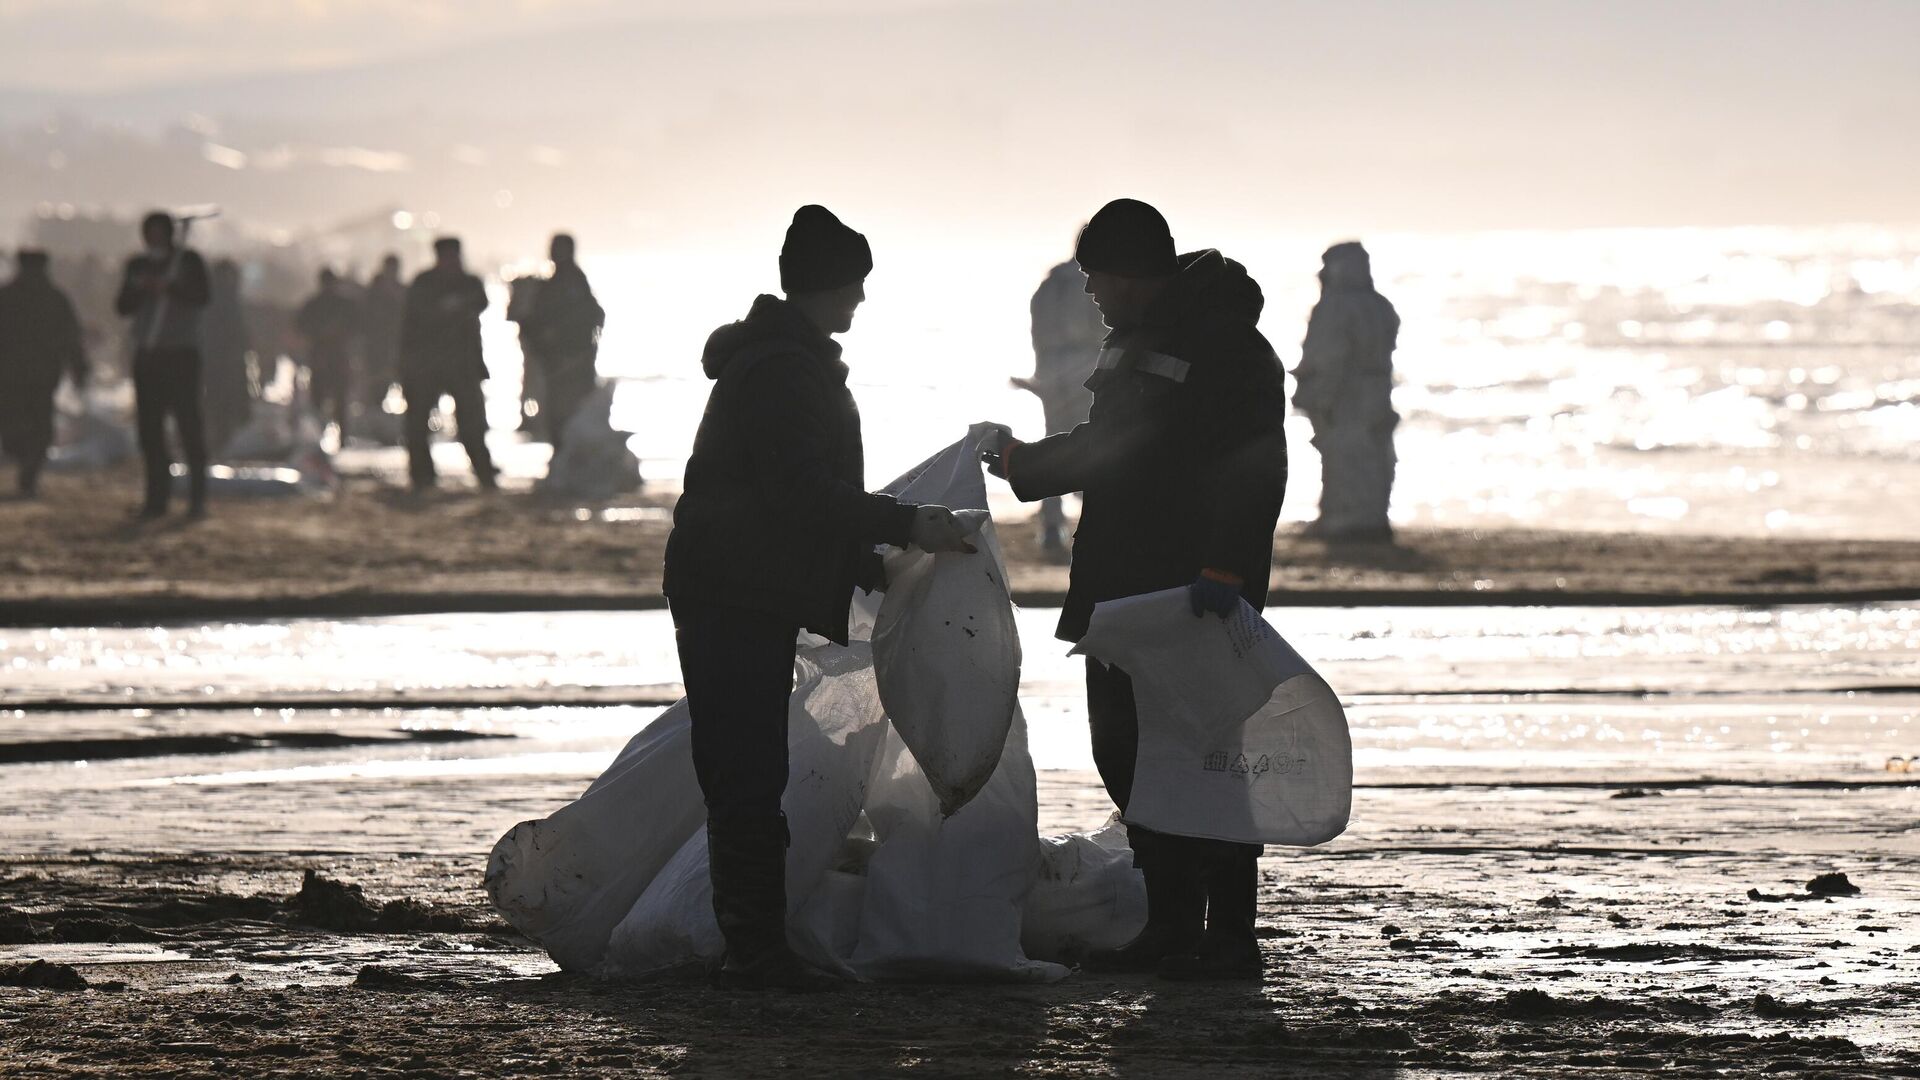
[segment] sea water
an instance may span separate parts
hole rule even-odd
[[[1396,357],[1399,472],[1391,515],[1397,523],[1769,535],[1907,537],[1920,491],[1920,229],[1635,229],[1367,237],[1379,285],[1404,318]],[[899,239],[883,252],[854,328],[843,340],[866,430],[869,482],[881,483],[980,419],[1007,421],[1025,438],[1041,434],[1038,400],[1006,383],[1032,370],[1026,303],[1048,266],[984,242],[922,248]],[[709,330],[743,315],[754,293],[773,290],[772,260],[716,251],[601,253],[585,264],[608,314],[599,370],[619,381],[614,414],[658,487],[675,486],[710,386],[698,363]],[[1289,369],[1297,363],[1321,248],[1333,237],[1254,235],[1180,238],[1186,246],[1213,245],[1249,266],[1267,298],[1260,325]],[[519,350],[496,304],[487,325],[495,428],[512,428],[517,407]],[[1315,516],[1319,464],[1303,417],[1288,423],[1292,476],[1284,517],[1298,522]]]

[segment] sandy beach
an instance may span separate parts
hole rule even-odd
[[[454,484],[425,500],[373,478],[350,478],[334,499],[217,501],[209,521],[137,523],[128,519],[138,482],[131,470],[54,476],[40,502],[0,502],[0,620],[13,625],[131,620],[658,607],[662,552],[670,524],[671,496],[647,494],[591,507],[547,500],[525,489],[485,496]],[[1275,540],[1273,581],[1275,605],[1785,603],[1920,599],[1920,542],[1429,528],[1403,531],[1396,544],[1328,545],[1284,529]],[[1001,529],[1017,603],[1055,604],[1066,589],[1066,569],[1043,558],[1031,529],[1016,523]]]

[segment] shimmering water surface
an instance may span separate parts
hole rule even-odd
[[[1869,777],[1920,755],[1920,605],[1722,609],[1283,609],[1269,617],[1347,701],[1361,783],[1617,780],[1705,777],[1770,780]],[[570,612],[113,628],[0,629],[0,743],[204,733],[342,732],[368,734],[447,727],[520,737],[490,741],[289,750],[0,767],[16,784],[85,786],[108,782],[255,784],[282,780],[497,774],[594,775],[624,740],[679,694],[667,613]],[[1050,635],[1056,611],[1020,612],[1026,658],[1022,686],[1036,763],[1042,769],[1090,769],[1078,659]],[[66,711],[46,712],[31,704],[67,702]]]

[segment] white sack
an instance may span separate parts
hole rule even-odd
[[[1097,831],[1041,838],[1039,867],[1023,908],[1022,945],[1027,956],[1051,960],[1074,959],[1094,950],[1118,948],[1132,941],[1143,930],[1148,915],[1143,877],[1133,866],[1133,856],[1124,825],[1116,817]]]
[[[796,660],[797,684],[788,704],[789,780],[782,802],[791,842],[785,857],[790,942],[803,955],[832,969],[846,966],[831,953],[829,943],[814,941],[794,919],[838,860],[867,799],[867,789],[886,730],[866,643],[855,643],[849,648],[830,646],[807,650]],[[718,960],[725,948],[713,913],[705,830],[698,829],[633,904],[607,940],[605,969],[610,973],[643,974],[699,960]]]
[[[484,882],[495,907],[510,925],[545,947],[558,965],[570,971],[589,970],[600,962],[610,935],[666,864],[705,823],[705,807],[692,764],[690,719],[685,701],[672,706],[633,737],[604,773],[576,800],[543,819],[519,823],[494,845]]]
[[[897,732],[890,735],[866,809],[879,845],[867,863],[866,887],[853,966],[864,975],[880,978],[986,977],[1054,981],[1068,974],[1064,966],[1029,959],[1021,947],[1024,901],[1038,866],[1036,785],[1023,722],[1017,711],[997,769],[976,798],[951,815],[943,814],[926,776]]]
[[[1021,653],[1001,554],[989,515],[979,447],[988,425],[976,425],[969,435],[916,468],[886,490],[906,503],[936,503],[961,512],[980,526],[972,541],[979,553],[929,554],[917,549],[893,550],[885,560],[889,585],[872,635],[880,696],[890,720],[925,775],[945,815],[958,811],[986,785],[998,766],[1017,705]]]
[[[1319,675],[1243,600],[1233,616],[1193,616],[1184,587],[1097,604],[1088,631],[1075,650],[1127,671],[1132,680],[1139,716],[1139,761],[1126,815],[1127,821],[1170,834],[1254,843],[1314,845],[1344,832],[1350,814],[1352,766],[1350,736],[1339,699]]]

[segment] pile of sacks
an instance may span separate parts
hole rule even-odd
[[[603,501],[636,489],[641,485],[640,462],[627,446],[632,433],[616,429],[610,424],[614,385],[603,382],[567,419],[558,448],[537,490],[582,501]]]
[[[788,932],[794,950],[822,968],[858,978],[992,978],[1046,982],[1066,975],[1065,961],[1089,949],[1123,945],[1145,924],[1145,891],[1118,820],[1092,833],[1037,838],[1037,788],[1018,696],[1020,651],[1003,559],[988,514],[978,452],[984,425],[904,476],[887,490],[908,502],[945,504],[978,524],[977,555],[892,552],[884,597],[857,596],[852,644],[813,643],[801,649],[789,712],[790,781],[782,802],[792,839],[787,859]],[[720,960],[724,945],[711,908],[703,803],[691,763],[689,715],[683,700],[638,733],[579,799],[545,818],[516,825],[493,848],[485,884],[500,913],[568,970],[629,977]],[[1253,810],[1228,819],[1229,838],[1316,844],[1345,828],[1351,771],[1344,716],[1323,680],[1270,648],[1279,638],[1248,608],[1254,624],[1208,619],[1220,629],[1187,647],[1209,663],[1250,669],[1224,678],[1231,717],[1199,700],[1206,755],[1182,754],[1171,767],[1213,777],[1211,756],[1231,745],[1231,760],[1265,748],[1267,770],[1219,771]],[[1150,605],[1099,614],[1089,651],[1128,663],[1146,706],[1154,679],[1127,650],[1166,639],[1165,611]],[[1230,801],[1234,789],[1216,784],[1214,802]],[[1182,609],[1180,629],[1191,634],[1197,623]]]

